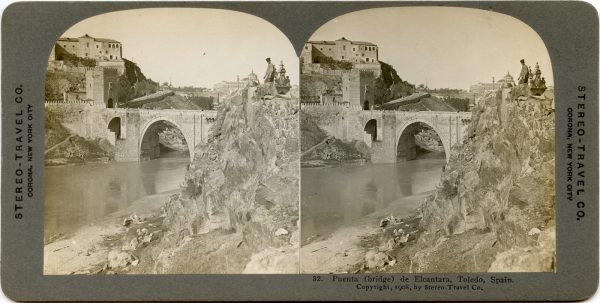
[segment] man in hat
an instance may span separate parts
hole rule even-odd
[[[270,58],[266,58],[266,61],[268,65],[267,68],[264,78],[264,83],[271,83],[274,81],[275,75],[275,66],[271,63],[271,59]]]
[[[520,74],[518,78],[518,84],[526,84],[528,83],[529,73],[529,69],[525,64],[525,60],[521,58],[520,62],[522,66]]]

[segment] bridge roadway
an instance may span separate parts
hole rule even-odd
[[[115,161],[139,161],[143,159],[158,157],[160,153],[158,133],[169,126],[177,128],[183,135],[189,150],[190,160],[194,158],[195,145],[207,141],[210,127],[214,124],[216,117],[216,111],[180,110],[160,109],[162,110],[140,109],[105,108],[102,114],[104,121],[115,137]]]
[[[406,160],[410,160],[416,158],[416,147],[414,135],[417,130],[421,128],[418,124],[422,123],[432,128],[439,136],[443,145],[447,161],[452,147],[463,140],[471,120],[471,112],[463,112],[421,111],[417,112],[386,110],[382,111],[374,110],[364,110],[359,107],[335,105],[301,104],[301,113],[310,115],[317,124],[330,135],[343,140],[349,141],[356,140],[363,141],[372,148],[371,160],[375,163],[389,163]]]

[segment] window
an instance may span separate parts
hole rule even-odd
[[[366,56],[364,55],[366,54],[362,53],[362,57]]]
[[[88,57],[88,53],[85,53],[85,57]]]
[[[369,62],[369,58],[366,58],[366,62]]]
[[[68,47],[66,46],[68,45],[63,45],[64,48]]]
[[[113,59],[113,57],[114,56],[110,55],[110,59]]]
[[[353,47],[353,49],[351,50],[355,51],[357,50]]]
[[[344,44],[343,49],[344,50],[346,50],[346,46]]]
[[[329,48],[329,51],[331,51],[331,48]]]
[[[119,48],[119,44],[115,44],[115,48]]]
[[[342,56],[341,59],[344,60],[344,56]]]
[[[97,50],[99,47],[99,45],[96,45]]]
[[[308,50],[308,46],[305,46],[305,50]]]
[[[89,42],[86,43],[86,44],[89,49]]]

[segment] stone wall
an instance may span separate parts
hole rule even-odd
[[[302,109],[301,114],[310,116],[312,121],[316,122],[318,127],[322,129],[332,136],[345,141],[364,140],[366,134],[364,130],[364,126],[360,115],[363,110],[358,106],[347,106],[335,104],[316,105],[308,104],[302,104]]]
[[[64,125],[71,133],[87,139],[93,139],[98,138],[107,139],[112,143],[114,143],[114,137],[108,129],[108,123],[105,123],[103,106],[97,106],[92,103],[81,101],[83,102],[69,103],[45,103],[45,114],[49,115]],[[81,122],[85,120],[85,124]]]

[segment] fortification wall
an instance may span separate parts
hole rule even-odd
[[[59,122],[69,130],[73,134],[89,139],[101,138],[109,140],[112,143],[114,143],[114,136],[108,129],[103,114],[104,108],[100,106],[92,105],[92,103],[83,101],[77,103],[53,102],[45,102],[45,114]],[[81,121],[85,121],[85,123],[81,123]]]
[[[365,133],[363,124],[360,113],[363,110],[358,106],[350,106],[334,104],[322,105],[302,104],[301,114],[304,115],[310,116],[312,121],[315,121],[319,127],[325,131],[330,135],[342,140],[348,141],[357,140],[364,140]]]

